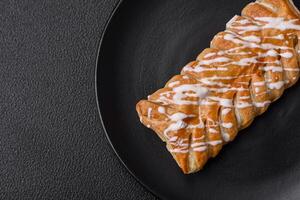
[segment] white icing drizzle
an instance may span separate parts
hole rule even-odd
[[[178,137],[179,136],[174,136],[170,138],[169,141],[169,142],[173,142],[177,141]]]
[[[222,137],[225,142],[229,142],[230,140],[230,135],[228,133],[224,132],[223,134],[222,132]]]
[[[228,62],[232,60],[226,57],[218,57],[213,59],[207,60],[203,60],[199,62],[199,65],[210,65],[215,63],[219,63]]]
[[[160,106],[158,108],[158,112],[162,114],[165,114],[165,108]]]
[[[233,22],[229,23],[227,28],[231,28],[239,30],[239,34],[242,34],[248,32],[254,32],[263,30],[268,29],[276,29],[281,31],[292,30],[300,30],[300,26],[294,23],[300,21],[297,19],[287,20],[281,17],[256,17],[254,22],[254,23],[258,25],[254,25],[237,26],[233,25],[236,24]]]
[[[196,142],[191,145],[192,148],[201,146],[205,145],[205,142]]]
[[[263,81],[259,82],[253,82],[253,85],[256,86],[265,86],[265,82]]]
[[[292,58],[293,56],[293,54],[289,52],[284,52],[286,53],[281,53],[280,56],[286,58]]]
[[[244,40],[250,42],[260,43],[261,41],[261,39],[259,37],[252,35],[248,36],[245,36],[241,38]]]
[[[216,53],[212,52],[214,53],[209,53],[204,56],[204,58],[208,58],[216,55],[218,54]]]
[[[180,84],[180,81],[175,81],[168,84],[169,87],[173,87]]]
[[[230,108],[226,108],[224,109],[223,109],[221,114],[223,115],[227,115],[228,113],[232,111],[232,109]]]
[[[229,84],[225,84],[221,82],[218,82],[212,81],[208,78],[203,78],[199,80],[199,81],[208,86],[212,86],[227,87],[231,87],[231,85]]]
[[[292,48],[286,46],[282,46],[276,45],[269,43],[262,43],[260,47],[263,49],[267,50],[270,49],[275,49],[288,50],[292,50]]]
[[[210,91],[213,91],[219,93],[225,93],[229,91],[247,91],[248,89],[241,87],[238,88],[234,87],[225,87],[221,88],[209,88]]]
[[[277,90],[282,88],[284,85],[285,84],[284,81],[280,81],[271,83],[266,84],[268,85],[268,88],[273,89],[277,89]]]
[[[284,40],[284,35],[282,34],[278,34],[280,35],[272,36],[265,36],[264,38],[272,39],[279,40]]]
[[[152,108],[150,107],[149,107],[147,112],[147,116],[150,120],[151,118]]]
[[[228,68],[221,67],[215,68],[209,68],[198,65],[196,66],[194,67],[196,68],[193,68],[189,66],[184,67],[183,71],[189,71],[197,73],[201,72],[210,71],[228,71]]]
[[[232,128],[233,124],[231,123],[222,123],[222,125],[221,123],[222,127],[229,129]]]
[[[216,146],[217,145],[222,144],[222,140],[214,140],[216,141],[211,141],[205,142],[208,144],[212,146]]]
[[[202,146],[194,148],[193,147],[193,151],[198,152],[202,152],[207,150],[207,147],[205,146]]]
[[[184,129],[187,125],[184,121],[180,120],[181,121],[177,121],[174,123],[170,124],[170,126],[168,126],[164,131],[164,135],[167,137],[165,138],[169,138],[167,134],[170,132],[177,131],[181,129]]]
[[[270,4],[263,2],[261,2],[257,1],[256,3],[261,5],[267,8],[276,13],[276,8]]]
[[[207,145],[216,146],[223,143],[222,140],[213,140],[215,141],[201,142],[195,142],[190,146],[192,147],[194,151],[199,151],[201,152],[206,150],[207,149],[207,146]],[[206,148],[203,148],[204,147],[206,147]],[[201,147],[202,147],[201,149],[200,147]]]
[[[191,129],[200,128],[198,129],[204,128],[204,124],[201,120],[198,124],[189,124],[187,127],[187,129]]]
[[[300,20],[296,19],[287,20],[281,17],[256,17],[255,20],[260,21],[266,23],[260,27],[262,28],[260,29],[277,29],[282,31],[291,30],[300,30],[300,25],[296,25],[295,22],[300,22],[298,21]]]
[[[189,149],[185,148],[173,148],[175,149],[170,149],[168,150],[172,153],[180,153],[184,154],[189,152]]]
[[[189,124],[189,125],[183,121],[184,119],[188,118],[195,117],[195,115],[189,115],[179,112],[178,112],[171,115],[167,115],[168,119],[172,121],[172,123],[164,130],[164,134],[166,138],[169,138],[168,134],[169,132],[178,131],[185,128],[201,128],[203,125],[201,123],[194,125]],[[160,109],[164,107],[159,107],[160,111],[162,111],[160,112],[166,114],[164,109]]]
[[[235,34],[229,33],[228,33],[224,35],[224,39],[230,41],[234,43],[243,45],[244,47],[253,48],[260,48],[260,45],[259,45],[255,43],[249,43],[249,41],[244,41],[235,36]]]
[[[260,96],[267,94],[267,92],[262,92],[254,95],[257,97]]]
[[[299,72],[300,70],[299,68],[284,68],[285,72],[286,71]]]
[[[249,77],[252,75],[241,75],[239,76],[215,76],[205,78],[208,80],[230,80],[240,78]]]
[[[270,101],[266,101],[262,102],[255,102],[253,103],[255,107],[264,107],[270,104],[272,102]]]
[[[240,99],[243,100],[250,99],[252,97],[248,96],[241,96]]]
[[[208,89],[199,84],[189,84],[191,85],[185,84],[187,85],[181,85],[177,87],[173,88],[173,90],[175,93],[173,97],[173,101],[177,104],[179,105],[183,105],[187,103],[186,102],[190,103],[190,101],[183,100],[184,98],[189,97],[197,97],[201,99],[205,98],[207,95],[209,91]],[[191,92],[193,93],[190,93]]]
[[[235,23],[239,16],[237,15],[235,15],[232,19],[227,22],[226,27],[229,28],[231,27],[233,23]]]
[[[218,97],[214,97],[210,96],[212,97],[207,97],[210,99],[214,101],[215,101],[219,102],[219,106],[220,105],[224,107],[231,107],[233,106],[232,101],[231,99],[222,98]]]
[[[261,51],[258,55],[258,58],[273,57],[278,57],[279,53],[278,55],[278,52],[272,49],[270,50],[269,50],[265,53],[261,53]]]
[[[189,149],[189,145],[187,140],[181,140],[177,138],[179,137],[171,137],[169,141],[171,145],[177,146],[175,148],[169,149],[170,152],[177,153],[187,153]],[[207,146],[209,145],[212,146],[216,146],[223,143],[222,140],[211,140],[213,141],[204,142],[206,141],[201,141],[192,143],[191,146],[192,150],[196,152],[202,152],[207,150]],[[203,140],[205,138],[203,137],[199,137],[201,138],[193,139],[193,141]]]
[[[195,117],[195,115],[187,115],[183,113],[177,112],[179,113],[175,113],[169,116],[169,119],[172,121],[178,121],[191,117]]]
[[[247,19],[244,19],[239,21],[238,20],[239,24],[243,24],[241,25],[246,24],[251,22]]]
[[[199,105],[199,101],[186,100],[186,98],[188,98],[195,97],[200,99],[198,100],[205,98],[208,94],[209,91],[208,88],[206,88],[199,84],[183,84],[185,85],[180,85],[176,87],[172,88],[172,91],[161,93],[159,98],[158,101],[158,102],[167,103],[171,102],[178,105]],[[173,93],[173,95],[172,99],[169,99],[164,96],[170,97],[172,95],[169,93]]]
[[[267,66],[265,67],[261,67],[258,69],[265,71],[280,72],[284,71],[282,70],[284,69],[280,66]]]
[[[217,130],[213,128],[209,128],[208,131],[211,133],[218,133],[218,131]]]

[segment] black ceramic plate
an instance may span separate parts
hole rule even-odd
[[[104,126],[108,137],[115,151],[125,165],[139,181],[160,198],[167,199],[227,199],[231,200],[252,199],[259,200],[300,199],[300,84],[286,91],[282,98],[273,104],[263,116],[257,118],[251,126],[239,134],[235,141],[224,147],[219,156],[209,162],[201,172],[191,175],[183,175],[163,143],[154,132],[146,128],[140,123],[135,110],[135,106],[138,101],[163,86],[171,76],[179,73],[181,68],[188,62],[194,59],[204,48],[208,47],[211,40],[214,35],[225,28],[225,24],[247,4],[249,0],[129,0],[121,3],[111,20],[101,44],[97,74],[97,86],[99,106]],[[296,1],[295,5],[300,6],[300,1]]]

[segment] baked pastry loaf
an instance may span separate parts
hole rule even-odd
[[[235,16],[226,24],[226,30],[217,34],[213,39],[209,48],[205,49],[196,59],[185,66],[180,74],[173,77],[164,87],[148,97],[148,100],[141,100],[136,107],[139,116],[142,123],[149,128],[153,129],[166,144],[168,149],[184,173],[192,173],[202,169],[209,158],[216,156],[225,144],[233,140],[239,131],[249,126],[255,117],[265,112],[269,105],[280,97],[285,89],[295,84],[299,77],[299,62],[300,14],[292,2],[287,0],[259,0],[247,5],[243,10],[241,16]]]

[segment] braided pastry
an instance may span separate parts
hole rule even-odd
[[[217,34],[213,39],[209,48],[205,49],[195,60],[184,67],[180,75],[174,76],[164,87],[148,97],[148,100],[141,100],[136,107],[139,116],[142,123],[149,128],[153,129],[166,144],[168,149],[184,173],[192,173],[202,169],[209,158],[216,156],[225,144],[233,140],[239,131],[249,126],[255,117],[265,112],[269,105],[280,97],[285,89],[295,84],[299,77],[299,49],[298,40],[300,36],[300,14],[291,1],[285,0],[259,0],[248,5],[242,10],[242,15],[233,17],[226,25],[226,30]]]

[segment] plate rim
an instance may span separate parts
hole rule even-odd
[[[100,54],[101,54],[103,50],[101,50],[103,45],[104,39],[107,34],[107,31],[110,25],[113,18],[119,10],[120,6],[124,1],[125,0],[119,0],[117,4],[115,5],[106,22],[105,23],[102,33],[98,42],[98,46],[96,60],[96,65],[94,73],[95,75],[94,79],[95,89],[96,98],[95,98],[97,106],[98,113],[101,125],[105,134],[106,138],[108,141],[110,146],[114,153],[117,157],[119,161],[125,168],[134,179],[146,190],[151,193],[154,197],[159,198],[163,198],[159,195],[138,177],[135,174],[125,163],[120,156],[113,144],[109,136],[105,126],[104,123],[100,107],[99,99],[100,99],[99,93],[100,89],[98,86],[98,83],[99,79],[98,74],[100,62]]]

